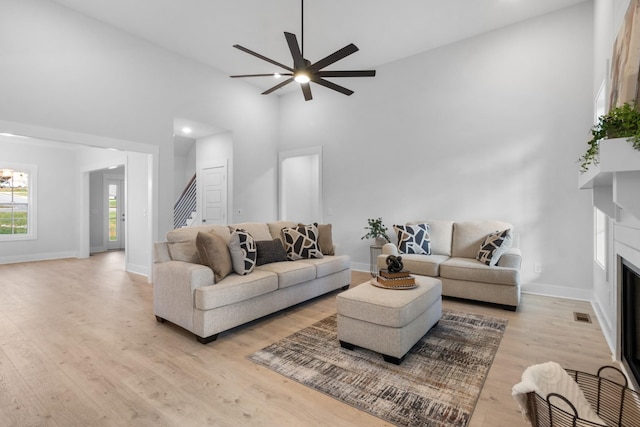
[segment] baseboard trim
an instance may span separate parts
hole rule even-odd
[[[148,266],[139,265],[128,263],[127,263],[125,268],[127,272],[129,272],[137,274],[150,278],[150,270]]]
[[[52,253],[44,253],[38,254],[20,255],[0,257],[0,264],[6,264],[37,261],[42,261],[55,259],[74,258],[78,258],[78,254],[75,252],[56,252]]]
[[[350,266],[351,270],[363,272],[370,272],[370,265],[367,263],[357,263],[351,262]]]
[[[577,300],[591,302],[593,301],[593,291],[590,289],[578,289],[569,287],[554,285],[535,283],[523,283],[521,286],[521,292],[523,293],[534,294],[544,296],[554,297]]]

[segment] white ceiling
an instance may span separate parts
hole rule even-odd
[[[304,56],[313,63],[350,43],[356,44],[360,51],[328,67],[327,70],[368,69],[495,29],[586,1],[581,0],[305,0],[304,5]],[[284,64],[292,63],[283,32],[294,32],[300,41],[301,24],[301,0],[51,0],[168,49],[211,66],[227,74],[267,73],[279,71],[278,67],[233,48],[233,44],[238,44]],[[244,79],[250,83],[265,89],[274,85],[272,77]]]

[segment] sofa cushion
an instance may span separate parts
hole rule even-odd
[[[451,256],[452,239],[453,231],[453,221],[437,220],[423,220],[419,221],[414,221],[406,223],[412,225],[423,223],[429,224],[429,230],[431,254]]]
[[[287,227],[282,229],[285,248],[287,255],[287,259],[293,261],[301,259],[316,258],[322,258],[323,256],[318,244],[318,231],[317,227],[315,224],[309,225],[294,227]]]
[[[282,243],[281,239],[275,239],[271,240],[255,241],[257,253],[256,266],[264,265],[269,263],[285,261],[288,259]]]
[[[229,244],[228,244],[234,271],[240,275],[245,275],[252,272],[256,265],[257,253],[255,242],[250,233],[242,229],[237,229],[231,233]]]
[[[190,241],[194,243],[198,232],[202,232],[209,233],[214,231],[226,241],[228,241],[230,234],[228,226],[224,225],[199,225],[193,226],[184,227],[172,230],[166,233],[166,238],[168,243]]]
[[[492,267],[474,259],[464,258],[451,258],[440,265],[440,276],[444,278],[477,282],[517,286],[520,282],[520,274],[519,270],[501,267]]]
[[[188,241],[171,243],[167,243],[168,249],[170,254],[171,260],[180,261],[198,264],[200,263],[200,259],[197,247],[194,240],[192,241]]]
[[[216,283],[220,281],[233,271],[231,257],[225,240],[215,232],[208,233],[202,232],[198,232],[196,238],[196,244],[200,258],[201,264],[208,266],[213,270]]]
[[[204,310],[208,310],[243,301],[277,290],[278,286],[278,278],[276,274],[266,271],[259,271],[256,269],[251,274],[244,276],[240,276],[233,273],[229,275],[222,281],[214,285],[202,287],[195,289],[195,305],[197,309]]]
[[[267,271],[277,274],[278,278],[278,288],[284,288],[312,280],[316,278],[316,270],[314,266],[307,263],[299,262],[287,262],[285,261],[266,264],[258,267],[256,270]]]
[[[431,254],[429,230],[429,225],[425,223],[420,224],[410,225],[392,225],[397,234],[398,242],[398,249],[401,254],[422,254],[427,255]]]
[[[500,258],[511,246],[512,238],[511,229],[506,229],[508,230],[499,231],[489,234],[481,244],[480,248],[476,257],[477,260],[491,266],[495,266]]]
[[[328,255],[320,259],[308,259],[297,261],[296,262],[308,264],[315,266],[316,272],[316,277],[324,277],[350,268],[350,258],[344,255],[332,256]]]
[[[229,226],[235,229],[243,229],[247,231],[251,234],[255,241],[271,240],[275,237],[272,237],[267,224],[263,223],[245,222],[246,223],[233,224]]]
[[[428,255],[406,254],[401,254],[404,270],[407,270],[413,274],[424,276],[438,277],[440,273],[440,265],[450,257],[442,255]],[[389,255],[379,255],[377,261],[377,266],[380,270],[386,268],[386,257]]]
[[[488,234],[500,230],[512,228],[511,224],[500,221],[469,221],[465,222],[455,222],[453,226],[452,257],[470,258],[475,260],[480,245]]]

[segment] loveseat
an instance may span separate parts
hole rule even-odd
[[[381,269],[386,268],[386,260],[389,255],[401,256],[404,268],[413,274],[440,278],[442,282],[442,295],[497,304],[508,310],[515,311],[520,301],[520,271],[522,260],[521,251],[513,246],[514,237],[512,224],[500,221],[471,221],[457,222],[441,220],[427,220],[406,223],[419,240],[422,232],[426,229],[427,243],[417,242],[409,237],[409,245],[418,248],[409,252],[430,252],[430,254],[402,253],[394,243],[387,243],[382,248],[382,254],[377,257],[377,266]],[[400,232],[406,227],[400,226]],[[420,248],[421,243],[425,250]]]
[[[305,226],[309,233],[317,233],[317,247],[309,253],[313,257],[305,259],[285,260],[292,254],[285,250],[283,229],[296,230],[303,225],[292,222],[281,221],[270,223],[245,223],[230,225],[200,225],[171,230],[166,235],[166,241],[154,244],[153,286],[154,314],[159,322],[169,321],[193,333],[199,341],[205,344],[216,339],[219,333],[334,290],[348,287],[351,279],[349,256],[335,255],[331,232],[331,225]],[[226,259],[228,246],[229,255],[239,253],[234,245],[238,236],[250,236],[255,246],[246,246],[248,252],[255,253],[255,266],[247,256],[247,250],[243,252],[244,259],[232,258],[233,270],[225,275],[220,270],[229,267],[220,265],[222,259]],[[289,248],[302,249],[295,242]]]

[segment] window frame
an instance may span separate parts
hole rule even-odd
[[[23,172],[28,174],[28,181],[27,218],[27,233],[23,234],[0,234],[0,242],[14,241],[37,240],[37,181],[38,169],[37,165],[2,161],[0,164],[0,169],[11,169],[17,172]]]

